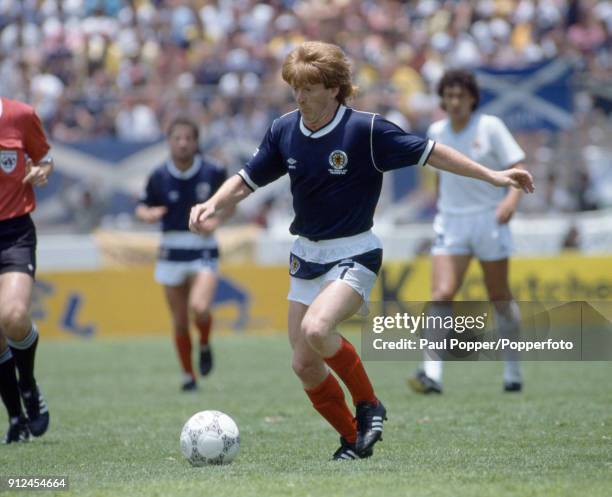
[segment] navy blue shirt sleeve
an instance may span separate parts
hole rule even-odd
[[[214,184],[212,185],[210,197],[211,196],[221,187],[221,185],[226,181],[227,177],[227,173],[225,169],[218,167],[214,179]]]
[[[274,123],[267,132],[259,147],[253,156],[245,166],[239,173],[248,186],[254,190],[274,181],[287,173],[287,168],[283,161],[278,144],[278,134],[274,132]]]
[[[401,128],[379,116],[376,116],[372,124],[371,136],[372,140],[372,159],[377,170],[383,172],[414,165],[424,165],[426,162],[433,148],[434,142],[428,139],[404,132]]]
[[[149,178],[144,193],[139,200],[139,202],[145,205],[150,207],[163,205],[162,199],[159,193],[159,188],[156,187],[157,183],[157,174],[153,173]]]

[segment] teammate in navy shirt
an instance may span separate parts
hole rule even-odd
[[[207,200],[227,178],[224,170],[203,160],[198,153],[198,129],[196,124],[186,118],[176,118],[170,126],[168,138],[171,158],[154,170],[149,178],[144,195],[136,210],[136,216],[144,222],[153,223],[161,221],[162,234],[160,250],[154,278],[162,284],[173,320],[175,342],[184,375],[182,388],[186,391],[194,390],[197,386],[191,360],[191,339],[189,333],[189,314],[193,313],[195,323],[200,333],[200,374],[207,375],[212,367],[212,353],[209,343],[209,338],[212,321],[210,309],[217,283],[218,247],[212,232],[218,223],[213,223],[204,236],[190,232],[188,226],[189,210],[194,203]]]
[[[339,460],[364,458],[372,455],[374,444],[381,439],[386,410],[376,395],[362,363],[353,346],[336,331],[336,327],[355,313],[363,311],[382,261],[382,246],[371,230],[374,212],[380,192],[383,172],[405,166],[429,164],[437,168],[486,181],[497,186],[512,186],[531,191],[533,187],[531,176],[525,171],[512,169],[501,171],[489,170],[450,148],[409,134],[375,114],[362,112],[346,107],[346,101],[354,92],[348,59],[338,46],[320,42],[305,42],[289,54],[283,65],[283,78],[293,89],[298,109],[275,120],[255,155],[239,174],[227,180],[211,199],[192,208],[189,227],[195,232],[208,231],[217,219],[256,189],[286,174],[290,175],[295,214],[290,231],[298,236],[291,251],[288,329],[293,353],[293,367],[314,407],[341,434],[341,446],[332,457]],[[331,370],[343,381],[350,393],[356,409],[356,418],[346,404],[341,386]]]

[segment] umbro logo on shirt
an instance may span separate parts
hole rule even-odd
[[[288,167],[290,169],[295,169],[296,167],[297,160],[294,160],[296,159],[289,157],[291,158],[287,159]]]

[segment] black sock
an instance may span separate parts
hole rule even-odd
[[[36,383],[34,377],[34,363],[36,350],[38,342],[38,332],[34,323],[29,333],[22,341],[18,342],[9,339],[8,341],[12,352],[19,375],[19,388],[28,395],[35,387]]]
[[[15,367],[15,361],[11,353],[11,350],[7,348],[4,352],[0,352],[0,396],[7,409],[10,420],[11,419],[18,417],[22,414],[21,402]]]

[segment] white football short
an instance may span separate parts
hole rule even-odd
[[[155,272],[155,280],[162,285],[171,286],[179,286],[186,282],[188,278],[202,272],[218,272],[218,266],[219,252],[216,240],[213,236],[204,237],[188,231],[167,231],[162,234],[160,247]]]
[[[499,224],[496,219],[495,210],[474,214],[454,215],[443,213],[437,215],[434,222],[435,239],[432,248],[432,255],[472,255],[482,261],[493,261],[507,259],[512,253],[512,241],[511,232],[508,224]]]
[[[288,300],[310,305],[325,286],[332,281],[342,280],[354,289],[363,298],[363,304],[359,311],[359,315],[367,315],[369,298],[382,262],[382,245],[379,239],[370,231],[353,236],[315,242],[300,237],[295,241],[291,250],[290,261],[290,288],[288,296]]]
[[[188,278],[202,272],[211,271],[209,272],[218,273],[218,258],[201,258],[191,261],[178,261],[158,260],[156,264],[155,273],[155,280],[162,285],[171,286],[179,286],[186,282]]]

